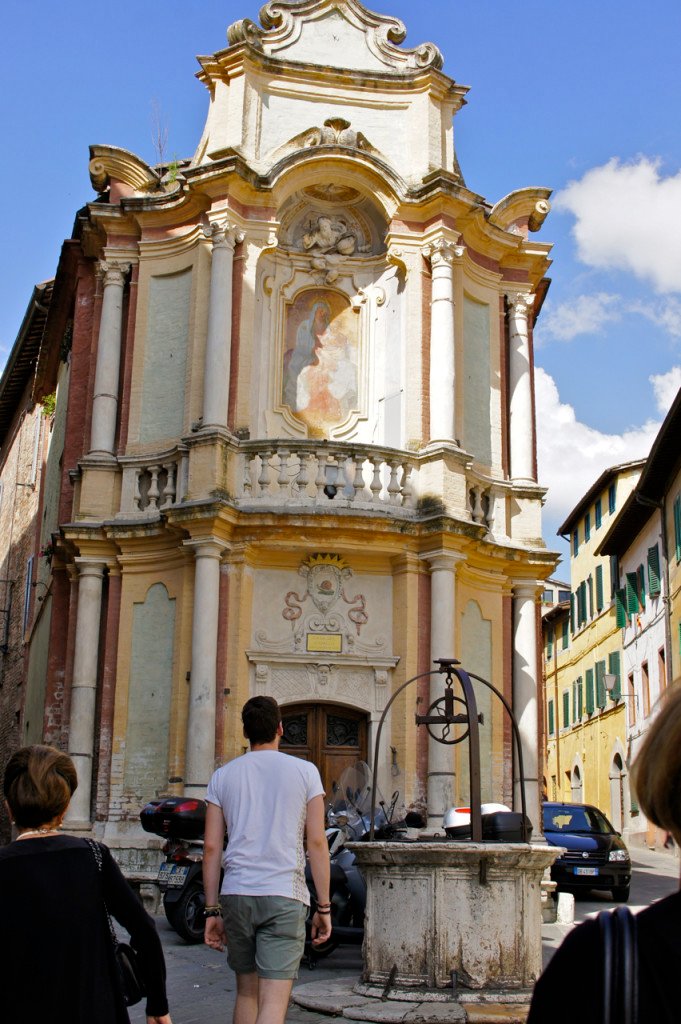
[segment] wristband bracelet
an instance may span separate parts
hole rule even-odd
[[[317,907],[316,913],[325,916],[329,916],[331,915],[331,911],[330,909],[326,910],[322,910],[318,908]]]
[[[205,907],[203,913],[204,919],[212,917],[217,917],[221,916],[221,911],[219,907]]]

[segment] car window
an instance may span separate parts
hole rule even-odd
[[[609,822],[601,812],[594,808],[581,806],[559,805],[543,808],[544,832],[574,832],[608,834],[614,832]]]

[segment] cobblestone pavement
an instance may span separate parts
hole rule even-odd
[[[173,1024],[229,1024],[235,999],[235,977],[226,964],[225,955],[215,952],[204,946],[191,946],[184,943],[169,926],[164,917],[157,917],[157,923],[165,951],[168,974],[168,988]],[[635,911],[679,888],[679,859],[676,853],[631,849],[634,872],[629,906]],[[339,947],[329,958],[320,961],[312,972],[303,963],[297,985],[327,979],[331,982],[347,976],[359,977],[362,965],[361,948],[357,947]],[[591,893],[576,899],[575,918],[576,924],[612,904],[608,894]],[[543,925],[543,950],[545,965],[571,925]],[[287,1024],[330,1024],[330,1018],[291,1005],[287,1017]],[[142,1003],[130,1010],[131,1024],[146,1024]]]

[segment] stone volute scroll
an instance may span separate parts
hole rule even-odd
[[[260,19],[264,32],[246,18],[228,28],[228,41],[230,45],[246,43],[263,50],[266,55],[306,62],[325,63],[330,66],[367,67],[377,71],[399,73],[430,68],[438,70],[443,66],[443,55],[433,43],[426,43],[411,49],[401,49],[400,44],[406,39],[406,28],[399,19],[372,12],[357,0],[271,0],[261,8]],[[310,25],[323,18],[333,25],[333,35],[339,45],[316,60]]]

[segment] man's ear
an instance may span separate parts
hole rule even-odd
[[[279,737],[283,737],[284,731],[283,724],[284,723],[280,721],[277,727],[277,733],[276,733]]]

